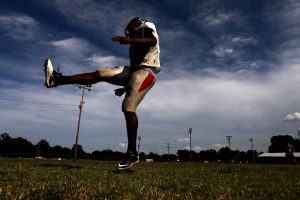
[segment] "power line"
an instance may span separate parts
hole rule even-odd
[[[41,109],[30,109],[16,108],[0,108],[0,110],[16,110],[31,111],[78,111],[76,110],[71,110],[61,109],[57,110],[43,109],[39,110]]]
[[[78,105],[69,104],[53,103],[44,102],[34,101],[21,100],[11,99],[6,99],[0,98],[0,100],[9,101],[19,102],[30,103],[43,104],[54,105],[69,106],[76,106]]]
[[[188,134],[190,135],[190,153],[189,151],[190,155],[190,163],[192,160],[191,149],[192,141],[191,137],[192,133],[192,128],[189,128]]]
[[[232,136],[226,136],[227,139],[229,144],[229,150],[231,150],[231,140]]]
[[[168,155],[169,156],[170,147],[170,143],[167,143]]]
[[[252,154],[253,158],[253,162],[255,162],[254,148],[253,142],[253,138],[250,138],[249,140],[251,144]]]

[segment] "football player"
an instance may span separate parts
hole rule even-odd
[[[115,90],[115,95],[121,96],[126,92],[122,105],[122,110],[124,114],[126,122],[128,143],[127,151],[124,157],[121,161],[118,166],[119,169],[126,169],[139,162],[139,156],[136,148],[136,144],[138,125],[138,118],[136,114],[136,109],[147,93],[152,88],[156,81],[156,76],[160,69],[160,54],[159,39],[156,28],[154,24],[141,18],[138,17],[131,19],[124,31],[124,36],[116,36],[112,37],[112,41],[118,42],[123,45],[129,45],[129,52],[130,66],[120,66],[105,68],[98,68],[96,71],[87,73],[65,76],[54,70],[50,59],[46,59],[44,64],[45,70],[45,86],[48,88],[56,87],[61,85],[72,84],[90,85],[100,82],[106,82],[124,87]]]

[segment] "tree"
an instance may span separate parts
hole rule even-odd
[[[72,150],[70,148],[64,147],[63,150],[63,156],[61,157],[66,158],[72,158],[73,154],[72,156]]]
[[[246,163],[248,161],[247,156],[247,154],[243,151],[241,152],[240,153],[240,162],[242,163]]]
[[[248,150],[246,154],[247,158],[247,161],[250,162],[255,162],[256,159],[257,161],[258,152],[255,150],[251,151],[253,150]]]
[[[11,138],[8,133],[1,133],[0,137],[0,141],[1,143],[4,142],[4,143],[10,141],[11,139]]]
[[[273,136],[271,139],[271,145],[269,147],[269,151],[270,153],[281,152],[285,152],[287,144],[288,143],[294,146],[294,138],[288,135],[280,135],[276,136]]]
[[[178,149],[177,154],[179,160],[184,162],[189,161],[190,161],[190,151],[188,150],[179,150]],[[195,151],[191,151],[192,161],[196,161],[197,157],[196,158],[196,153]]]
[[[139,153],[139,158],[141,161],[145,161],[146,159],[146,154],[144,152],[140,152],[142,153]]]
[[[63,148],[59,146],[56,146],[52,148],[46,140],[41,140],[35,145],[34,145],[29,141],[28,140],[21,137],[13,138],[10,137],[8,133],[4,133],[0,134],[0,156],[19,157],[35,157],[37,156],[52,157],[71,158],[72,152],[71,154],[71,149],[67,148]]]
[[[224,147],[226,148],[221,148],[218,153],[218,157],[220,161],[221,160],[223,162],[230,162],[231,160],[231,149],[230,151],[229,147]]]
[[[72,158],[71,152],[72,153],[71,149],[68,148],[64,148],[58,145],[55,146],[50,148],[50,155],[51,153],[52,157],[59,158],[63,158],[65,159]]]
[[[213,149],[208,149],[210,150],[201,151],[197,154],[196,154],[195,158],[196,156],[196,160],[204,160],[212,162],[213,161],[217,160],[217,151]]]
[[[34,147],[32,143],[25,139],[21,137],[17,137],[19,138],[15,138],[11,139],[11,142],[9,146],[8,152],[11,156],[32,157],[32,156],[34,152]]]
[[[124,154],[124,153],[119,152],[117,151],[113,151],[109,149],[108,150],[98,151],[100,150],[93,151],[91,155],[92,159],[101,160],[121,160]]]
[[[9,145],[11,144],[11,138],[8,133],[2,133],[0,136],[0,155],[5,156],[6,156],[7,153],[9,149]]]
[[[294,151],[296,152],[300,152],[300,140],[299,139],[295,139],[294,146]]]
[[[230,161],[232,162],[240,163],[241,162],[240,157],[240,151],[238,150],[233,150],[235,151],[231,151],[231,155],[232,153],[231,158],[234,159]]]
[[[79,144],[78,143],[77,150],[77,158],[79,159],[83,159],[87,158],[87,155],[85,151],[84,153],[83,147]],[[72,155],[74,155],[75,149],[75,143],[72,148]]]
[[[52,146],[50,152],[52,156],[53,157],[60,158],[64,157],[62,156],[63,154],[63,148],[61,146],[57,145],[53,147]]]
[[[152,159],[156,161],[159,160],[159,155],[152,152],[151,152],[145,157],[148,159]]]
[[[38,157],[39,156],[48,158],[51,157],[51,151],[50,153],[51,148],[48,142],[49,141],[47,141],[43,139],[39,141],[35,146],[36,152]]]

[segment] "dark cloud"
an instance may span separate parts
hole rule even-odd
[[[282,118],[289,113],[297,113],[299,97],[297,87],[300,83],[299,77],[299,18],[300,4],[297,0],[277,1],[190,1],[186,2],[165,0],[157,2],[139,1],[103,1],[81,0],[69,1],[65,0],[48,1],[1,2],[0,27],[0,61],[1,85],[5,88],[0,91],[2,132],[7,132],[33,140],[46,139],[55,144],[71,146],[74,141],[77,118],[77,112],[67,106],[54,107],[45,103],[78,105],[80,98],[80,90],[72,85],[49,90],[43,88],[43,59],[50,56],[55,66],[60,66],[63,73],[70,74],[91,71],[98,67],[128,64],[128,48],[114,43],[110,39],[113,35],[122,34],[124,27],[132,17],[140,16],[155,22],[160,36],[162,71],[159,75],[157,84],[151,91],[139,109],[140,122],[140,132],[143,142],[143,151],[164,151],[166,143],[171,143],[173,150],[185,148],[186,131],[190,127],[194,127],[194,149],[220,148],[226,144],[226,135],[233,135],[232,147],[246,150],[249,138],[255,138],[256,148],[260,151],[266,151],[269,143],[269,138],[280,131],[294,133],[297,128],[296,123],[282,123]],[[113,93],[115,86],[104,83],[94,86],[86,98],[80,142],[88,151],[107,148],[122,150],[126,141],[125,124],[121,110],[122,99],[115,97]],[[287,121],[296,114],[286,116]]]

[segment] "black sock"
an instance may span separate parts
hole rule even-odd
[[[137,152],[136,149],[136,144],[128,144],[128,151],[130,151],[136,153]]]
[[[70,76],[61,76],[59,80],[58,81],[59,86],[60,85],[64,85],[69,83],[70,81]]]
[[[124,112],[125,117],[126,121],[127,130],[128,142],[128,150],[133,152],[137,152],[136,149],[136,142],[137,134],[138,124],[138,120],[137,116],[135,112]]]

